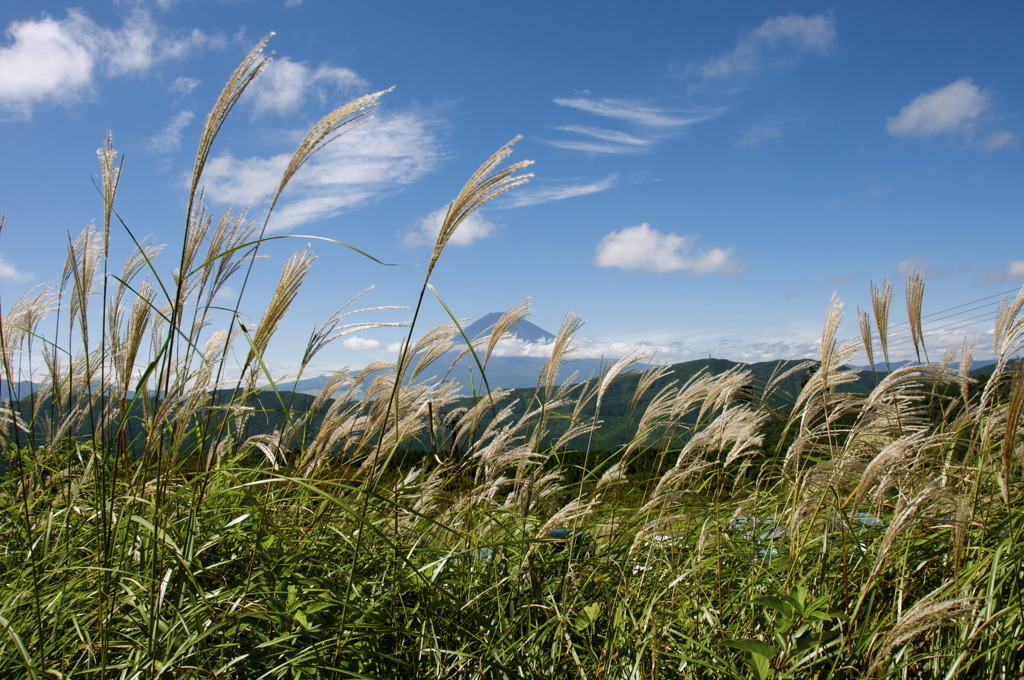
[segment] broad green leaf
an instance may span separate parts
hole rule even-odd
[[[762,641],[754,639],[736,639],[732,640],[726,640],[721,643],[722,645],[749,652],[753,654],[760,655],[768,659],[772,659],[777,655],[778,651],[775,647]]]
[[[583,607],[576,619],[575,625],[576,629],[581,631],[592,625],[596,620],[602,608],[600,602],[594,602]]]

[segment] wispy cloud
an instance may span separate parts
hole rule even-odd
[[[840,273],[832,276],[826,279],[826,284],[831,286],[843,284],[857,280],[857,276],[851,273]]]
[[[547,144],[559,148],[594,154],[633,154],[646,151],[665,139],[678,134],[689,126],[718,117],[728,109],[720,107],[693,110],[679,109],[656,106],[645,101],[609,98],[577,97],[553,99],[554,103],[578,111],[607,118],[633,129],[628,131],[580,125],[564,125],[555,127],[558,131],[581,136],[585,138],[556,139],[544,140]]]
[[[1017,148],[1019,145],[1019,140],[1016,135],[1008,131],[998,131],[986,135],[975,143],[976,148],[982,151],[993,151],[1006,148]]]
[[[159,62],[183,58],[191,52],[214,44],[223,46],[223,39],[210,37],[198,30],[182,35],[170,35],[160,30],[146,10],[136,10],[126,16],[123,26],[116,30],[97,27],[94,36],[99,45],[98,51],[103,55],[107,70],[110,75],[145,72]]]
[[[646,150],[656,143],[656,139],[650,136],[643,137],[621,131],[583,126],[557,126],[556,130],[569,133],[583,135],[589,139],[547,140],[542,140],[554,147],[596,154],[626,154],[639,153]]]
[[[284,57],[271,62],[260,74],[245,95],[252,105],[257,116],[269,113],[280,115],[286,115],[295,111],[312,95],[318,97],[321,101],[338,92],[352,92],[359,88],[367,88],[367,83],[353,71],[346,68],[326,65],[314,68],[304,62],[296,62]]]
[[[478,240],[489,237],[497,229],[497,225],[485,219],[480,212],[474,212],[461,222],[448,242],[453,245],[467,246]],[[419,221],[414,230],[406,234],[403,240],[403,244],[408,247],[414,247],[422,245],[434,245],[439,234],[447,211],[447,206],[434,211]]]
[[[784,133],[784,126],[780,124],[774,123],[762,122],[754,125],[743,131],[736,143],[738,146],[749,147],[757,146],[767,141],[782,137]]]
[[[838,38],[834,18],[830,15],[803,16],[795,14],[770,18],[742,37],[732,51],[703,63],[689,65],[687,71],[698,75],[706,81],[731,79],[755,74],[763,70],[791,64],[803,53],[825,54],[835,47]]]
[[[115,0],[115,4],[135,7],[151,5],[155,5],[161,9],[168,9],[178,3],[181,0]]]
[[[732,248],[713,248],[709,250],[693,252],[698,236],[662,232],[651,228],[647,222],[638,225],[611,232],[605,236],[597,246],[595,264],[600,267],[615,267],[626,270],[641,269],[657,273],[679,272],[685,275],[698,275],[716,273],[732,274],[743,270],[743,264],[732,256]]]
[[[642,101],[610,98],[578,98],[557,98],[553,100],[556,104],[596,115],[612,118],[650,128],[661,129],[674,129],[705,121],[721,115],[726,109],[718,108],[697,111],[665,108],[652,105]],[[595,130],[592,128],[575,128],[574,131]],[[617,134],[613,131],[606,131],[606,134]]]
[[[630,145],[641,147],[648,146],[652,143],[652,140],[640,137],[621,131],[582,126],[560,126],[555,129],[566,132],[576,133],[594,138],[603,141],[617,144]]]
[[[1,253],[0,255],[0,280],[16,283],[24,283],[32,278],[32,275],[20,269],[15,265],[7,260]]]
[[[1003,283],[1024,280],[1024,260],[1014,260],[1009,262],[1006,266],[1000,269],[992,270],[987,271],[976,276],[975,280],[980,283]]]
[[[130,73],[144,73],[163,61],[182,58],[200,48],[222,45],[222,40],[195,30],[183,35],[173,35],[160,29],[144,9],[135,9],[127,13],[122,28],[112,29],[98,26],[83,11],[71,9],[62,21],[45,16],[39,19],[13,22],[6,29],[10,44],[0,47],[0,115],[9,119],[28,119],[35,106],[47,104],[70,104],[90,95],[100,75],[112,77]]]
[[[982,151],[989,151],[1016,146],[1018,138],[1010,131],[995,131],[983,130],[986,116],[991,110],[992,96],[975,84],[972,78],[961,78],[953,83],[917,96],[896,115],[887,119],[886,131],[891,135],[924,138],[946,135],[962,137],[965,142]]]
[[[955,267],[940,268],[930,265],[927,258],[909,258],[898,262],[896,266],[897,272],[900,276],[905,278],[915,271],[921,273],[927,280],[938,281],[948,280],[956,274],[970,269],[970,265],[965,262]]]
[[[388,115],[380,114],[374,119],[349,131],[323,149],[296,174],[282,198],[271,221],[270,231],[278,231],[327,219],[394,192],[418,180],[438,166],[444,157],[432,120],[424,114],[408,112]],[[282,172],[290,158],[290,153],[240,159],[228,154],[215,157],[208,162],[204,176],[209,200],[240,205],[264,205],[276,190]]]
[[[170,88],[171,92],[181,95],[186,95],[190,93],[201,84],[200,80],[193,78],[184,76],[180,76],[173,81]]]
[[[592,154],[600,154],[619,155],[634,154],[640,152],[642,149],[636,146],[601,142],[586,140],[541,140],[552,146],[558,148]]]
[[[514,198],[503,203],[502,207],[513,208],[540,204],[603,192],[616,186],[618,179],[618,175],[614,174],[597,181],[583,184],[575,184],[543,188],[517,193]]]
[[[155,153],[170,153],[176,151],[181,147],[182,139],[182,133],[194,118],[194,113],[189,110],[183,110],[173,117],[161,131],[146,141],[144,146]]]

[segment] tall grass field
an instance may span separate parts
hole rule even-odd
[[[622,375],[634,375],[642,355],[628,355],[594,380],[569,386],[558,379],[581,321],[568,315],[527,404],[482,382],[468,403],[442,379],[441,356],[462,346],[484,377],[495,343],[530,312],[525,303],[506,311],[489,336],[466,344],[458,321],[427,331],[416,322],[422,305],[445,305],[429,281],[459,223],[492,198],[527,181],[526,162],[510,163],[511,143],[489,157],[451,202],[420,289],[411,291],[407,342],[395,362],[337,374],[318,396],[298,409],[264,364],[263,355],[314,261],[307,249],[288,259],[256,325],[239,323],[238,309],[278,197],[305,162],[333,139],[367,120],[385,91],[354,100],[321,119],[295,151],[266,214],[211,213],[203,203],[202,174],[220,129],[242,93],[268,61],[261,41],[233,74],[206,119],[196,156],[180,244],[164,249],[137,236],[116,212],[120,161],[109,135],[99,151],[103,221],[69,242],[66,263],[55,285],[0,305],[0,360],[6,385],[44,375],[35,394],[5,395],[0,417],[5,471],[0,488],[0,679],[529,678],[655,679],[690,678],[1024,678],[1024,480],[1021,475],[1024,374],[1016,359],[1024,346],[1024,291],[1001,305],[993,330],[995,365],[987,381],[971,376],[972,349],[930,360],[921,332],[922,278],[907,280],[907,312],[920,361],[880,374],[870,393],[842,391],[856,374],[845,367],[857,352],[886,363],[893,287],[886,281],[871,289],[872,309],[859,314],[861,335],[849,341],[836,337],[843,311],[836,299],[825,311],[819,358],[763,381],[741,367],[673,382],[666,367],[644,370],[631,397],[628,440],[612,452],[597,449],[604,399]],[[335,339],[364,326],[343,306],[310,337],[299,374]],[[269,399],[283,415],[271,431],[254,426]],[[107,260],[112,238],[133,245],[123,266]],[[805,384],[778,409],[780,390],[806,372]],[[413,441],[433,444],[427,455],[408,455]],[[239,299],[224,304],[228,283]]]

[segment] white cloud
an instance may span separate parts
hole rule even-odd
[[[304,62],[296,62],[284,57],[273,61],[261,72],[246,94],[253,106],[257,115],[268,113],[286,115],[298,109],[312,93],[322,100],[339,91],[350,91],[360,87],[366,87],[366,82],[350,69],[339,67],[324,66],[314,69]]]
[[[756,146],[768,140],[780,138],[783,134],[783,127],[779,125],[770,123],[758,123],[745,130],[737,141],[737,145],[748,147]]]
[[[170,8],[179,2],[179,0],[115,0],[115,3],[119,5],[134,6],[143,6],[151,4],[154,4],[160,8],[165,10]]]
[[[497,229],[497,225],[488,221],[478,211],[473,213],[461,222],[448,242],[454,245],[469,245],[475,241],[489,236]],[[447,206],[434,211],[420,221],[414,230],[405,235],[402,243],[409,248],[421,245],[434,245],[447,212]]]
[[[944,87],[918,96],[900,110],[897,116],[888,118],[887,130],[890,134],[923,137],[928,137],[946,133],[963,133],[969,131],[968,125],[984,113],[989,106],[990,96],[984,92],[969,78],[963,78]]]
[[[244,159],[237,159],[229,153],[224,155],[211,158],[206,164],[203,176],[207,197],[217,202],[238,205],[256,205],[271,198],[290,159],[290,154],[280,154],[267,158],[252,157]]]
[[[611,98],[594,98],[588,97],[558,98],[553,100],[556,104],[580,111],[613,119],[623,124],[641,128],[639,133],[595,127],[574,125],[558,126],[557,130],[587,137],[587,139],[553,140],[543,140],[548,144],[555,147],[595,154],[632,154],[644,151],[666,138],[676,135],[689,126],[718,117],[728,109],[723,107],[688,110],[667,108],[653,105],[643,101]]]
[[[351,129],[323,149],[302,167],[285,190],[273,216],[269,230],[278,231],[327,219],[393,192],[416,181],[434,169],[444,158],[430,118],[417,113],[401,113],[378,117]],[[228,154],[212,158],[208,163],[204,175],[208,199],[218,202],[245,205],[257,205],[268,201],[276,190],[282,173],[292,156],[288,154],[240,159]]]
[[[709,335],[680,338],[676,331],[648,331],[636,335],[606,340],[592,340],[582,337],[574,338],[572,358],[614,361],[637,350],[643,352],[641,363],[669,364],[714,356],[740,362],[770,361],[785,357],[811,356],[820,346],[820,341],[811,334],[794,334],[790,337],[769,341],[751,338],[730,338],[717,335]],[[514,338],[502,338],[496,345],[494,355],[500,357],[550,358],[554,342],[529,342]],[[571,374],[573,364],[569,361],[563,371]]]
[[[788,15],[770,18],[740,39],[731,52],[702,64],[691,66],[688,70],[699,74],[706,80],[731,78],[755,73],[769,67],[787,64],[798,53],[826,53],[833,48],[837,40],[837,33],[833,17],[825,15],[806,16],[800,15]]]
[[[648,222],[608,233],[597,246],[595,264],[601,267],[617,267],[624,270],[639,269],[660,273],[678,271],[685,275],[697,275],[715,273],[733,274],[741,271],[744,265],[732,256],[732,248],[714,248],[691,255],[698,237],[691,235],[680,236],[674,233],[665,233],[651,228]]]
[[[182,76],[174,80],[170,88],[171,92],[182,95],[186,95],[190,93],[202,83],[198,79]]]
[[[927,258],[910,258],[898,262],[896,268],[899,275],[905,278],[915,271],[920,272],[926,280],[940,281],[949,279],[954,275],[959,272],[965,271],[971,267],[968,263],[962,263],[958,266],[953,268],[940,268],[929,265]]]
[[[365,351],[374,350],[380,348],[381,343],[375,339],[365,338],[358,336],[351,336],[342,341],[342,346],[347,349],[355,351]]]
[[[189,125],[194,118],[194,112],[184,109],[172,118],[160,133],[150,138],[144,145],[149,149],[157,153],[169,153],[178,150],[181,146],[183,130]]]
[[[983,151],[992,151],[1005,148],[1016,148],[1018,145],[1018,139],[1014,134],[1008,131],[1001,131],[990,134],[976,146]]]
[[[561,131],[584,135],[592,139],[580,140],[542,140],[553,147],[592,153],[625,154],[639,153],[646,150],[656,142],[655,138],[649,137],[640,137],[627,132],[582,126],[559,126],[554,129]]]
[[[226,302],[230,301],[233,302],[237,300],[239,295],[237,290],[227,285],[219,287],[213,299],[220,302]]]
[[[983,283],[1002,283],[1014,281],[1024,280],[1024,260],[1014,260],[1007,263],[1005,267],[1001,269],[993,270],[979,274],[976,278],[977,281]]]
[[[9,281],[15,283],[23,283],[33,278],[30,274],[21,270],[9,261],[0,253],[0,280]]]
[[[0,49],[0,109],[18,118],[28,117],[34,104],[49,101],[72,101],[88,91],[92,84],[92,74],[95,62],[94,49],[87,37],[89,21],[79,12],[72,10],[64,21],[59,22],[49,18],[32,21],[14,22],[5,30],[11,44]]]
[[[168,35],[155,24],[145,10],[136,9],[129,12],[122,27],[116,30],[100,27],[79,10],[69,10],[63,21],[48,17],[11,23],[6,30],[9,45],[0,47],[0,112],[11,118],[22,119],[30,117],[34,106],[47,103],[70,104],[91,93],[99,71],[111,76],[149,71],[158,62],[184,57],[199,48],[219,44],[223,41],[195,30],[182,37]]]
[[[557,98],[553,100],[556,104],[601,116],[613,118],[651,128],[665,128],[670,129],[682,127],[714,118],[726,110],[721,108],[693,111],[663,108],[651,105],[641,101],[610,98],[595,99],[591,98],[579,97],[575,98]],[[579,132],[592,128],[575,128],[574,131]],[[605,131],[606,133],[617,134],[611,131]]]
[[[540,204],[602,192],[612,188],[617,185],[618,175],[613,174],[603,179],[590,183],[551,187],[517,193],[513,199],[505,203],[503,207],[520,207]]]
[[[935,278],[929,274],[931,268],[926,265],[926,261],[922,259],[906,259],[897,263],[896,269],[898,274],[904,278],[915,272],[919,272],[926,278]]]
[[[587,141],[561,140],[541,140],[553,147],[592,154],[611,154],[615,155],[634,154],[642,151],[641,147],[618,144]]]
[[[560,131],[576,133],[592,137],[602,141],[620,144],[642,147],[648,146],[652,144],[652,140],[635,136],[625,132],[601,128],[597,128],[582,126],[561,126],[556,128]]]
[[[184,58],[202,49],[225,46],[226,41],[220,37],[208,35],[197,29],[181,34],[172,34],[162,29],[153,21],[149,12],[142,8],[130,12],[125,18],[123,25],[119,30],[101,28],[90,22],[96,53],[101,56],[109,75],[146,72],[159,63]]]

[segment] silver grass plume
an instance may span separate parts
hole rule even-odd
[[[874,315],[884,359],[888,370],[889,366],[888,339],[888,329],[889,313],[893,292],[892,287],[886,276],[880,289],[873,281],[870,285],[870,293]]]
[[[529,300],[522,300],[514,305],[503,313],[493,327],[488,340],[487,346],[483,360],[483,366],[487,365],[492,354],[498,343],[505,335],[509,334],[516,325],[530,315],[532,311]]]
[[[343,134],[364,122],[378,104],[383,96],[391,92],[393,88],[360,97],[335,109],[322,118],[306,135],[300,143],[282,175],[279,185],[268,210],[268,218],[288,183],[301,167],[323,148]]]
[[[1022,286],[1013,301],[1003,300],[1000,304],[997,312],[994,330],[993,342],[995,355],[997,359],[1011,356],[1017,353],[1024,344],[1024,320],[1021,316],[1021,311],[1024,306],[1024,286]]]
[[[873,340],[869,313],[858,306],[858,316],[861,338],[868,360],[873,375],[875,371]]]
[[[269,62],[272,57],[263,54],[263,49],[273,33],[270,33],[257,43],[234,71],[205,120],[197,151],[190,188],[187,215],[191,218],[201,177],[212,148],[213,143],[229,114],[247,87],[258,74]]]
[[[1002,443],[1000,447],[1001,471],[999,478],[999,486],[1004,504],[1009,505],[1010,501],[1010,488],[1014,459],[1013,455],[1020,441],[1020,433],[1019,429],[1024,415],[1024,367],[1019,362],[1012,374],[1009,397],[1006,407],[1005,424]]]
[[[3,362],[2,370],[13,378],[15,352],[26,340],[30,346],[40,322],[55,309],[56,299],[54,292],[48,287],[38,287],[22,295],[4,315],[0,326],[3,345],[0,349],[0,358]]]
[[[863,470],[855,488],[844,505],[855,508],[859,507],[865,496],[876,484],[878,480],[883,474],[892,469],[902,469],[906,460],[917,455],[924,443],[930,439],[929,433],[921,431],[893,440],[871,459]]]
[[[200,276],[199,289],[204,292],[208,304],[212,301],[228,280],[249,258],[237,256],[242,246],[253,238],[255,231],[252,222],[245,209],[235,215],[229,206],[223,213],[209,240],[204,262],[198,264]],[[195,272],[189,272],[190,277]]]
[[[860,600],[857,605],[858,609],[868,594],[875,591],[867,586],[879,575],[888,562],[889,554],[895,542],[911,528],[923,514],[922,508],[933,504],[947,493],[943,488],[941,478],[933,478],[925,483],[921,489],[912,495],[900,497],[892,519],[889,524],[879,546],[873,567],[861,590]]]
[[[404,327],[408,325],[404,322],[390,323],[375,322],[371,323],[358,323],[342,324],[343,320],[354,315],[389,310],[406,309],[401,306],[378,306],[353,310],[349,308],[356,302],[373,289],[372,285],[351,298],[337,309],[321,326],[312,333],[309,339],[300,364],[300,373],[307,367],[314,357],[328,345],[340,338],[355,333],[385,327]]]
[[[595,410],[595,418],[596,418],[601,406],[605,393],[614,381],[624,373],[631,369],[637,363],[644,358],[645,352],[640,348],[634,348],[606,370],[602,376],[596,393]]]
[[[949,587],[944,585],[926,595],[908,609],[903,612],[894,626],[873,645],[870,665],[867,670],[867,677],[882,677],[892,657],[893,651],[917,636],[939,627],[955,625],[961,617],[975,610],[980,603],[977,598],[961,597],[941,599]]]
[[[515,175],[530,165],[533,161],[521,161],[498,171],[498,166],[512,154],[512,146],[521,138],[517,136],[502,147],[483,163],[467,182],[455,199],[449,206],[436,240],[429,263],[425,279],[429,279],[439,257],[458,226],[472,213],[495,197],[526,182],[531,178],[531,174]]]
[[[906,283],[906,298],[909,326],[917,360],[920,364],[921,358],[921,350],[924,350],[926,362],[928,359],[927,350],[924,344],[922,329],[922,306],[925,283],[923,275],[915,269],[908,277]]]
[[[111,132],[108,129],[106,138],[102,146],[96,151],[100,162],[103,204],[103,251],[105,260],[109,252],[110,228],[111,219],[123,159],[115,165],[117,154],[113,147]]]
[[[537,533],[536,537],[539,542],[545,539],[551,531],[571,523],[578,524],[595,510],[599,503],[593,500],[587,501],[576,498],[569,501],[545,522]],[[531,551],[536,545],[531,546]]]
[[[667,375],[671,372],[671,367],[666,365],[651,368],[643,372],[639,379],[630,404],[630,413],[635,412],[636,408],[643,396],[655,383]]]
[[[626,483],[628,466],[625,461],[620,460],[608,468],[599,479],[596,486],[596,490],[600,492],[605,490],[609,487]]]
[[[973,362],[974,344],[969,342],[965,339],[962,347],[959,365],[959,369],[961,389],[961,396],[966,407],[969,400],[968,387],[974,381],[971,375],[971,370]]]
[[[254,360],[261,361],[271,338],[294,300],[305,277],[311,269],[315,258],[310,252],[308,246],[302,251],[291,256],[285,265],[278,283],[266,308],[251,338],[250,350],[242,368],[243,373],[251,369],[250,384],[254,384],[260,368],[253,365]]]
[[[495,348],[500,340],[511,332],[514,327],[531,313],[529,300],[522,300],[501,314],[499,318],[492,327],[488,335],[477,338],[468,338],[467,346],[460,351],[453,362],[453,366],[468,354],[473,352],[475,347],[486,341],[487,345],[481,363],[482,367],[486,368]]]
[[[97,283],[96,279],[101,259],[102,244],[97,237],[94,225],[89,224],[74,241],[69,242],[68,253],[65,263],[63,279],[71,284],[71,290],[69,304],[71,323],[78,322],[84,346],[88,347],[88,307],[89,299]]]
[[[570,312],[563,320],[554,342],[551,356],[542,370],[538,383],[538,388],[543,385],[547,389],[552,389],[556,383],[559,367],[573,351],[571,347],[571,342],[584,323],[581,317]]]
[[[984,409],[989,408],[998,394],[997,388],[1001,386],[1007,375],[1007,367],[1010,359],[1024,349],[1024,316],[1021,316],[1021,311],[1024,306],[1024,287],[1023,285],[1013,301],[1003,300],[999,305],[994,326],[993,343],[996,361],[991,375],[982,394],[979,408]]]

